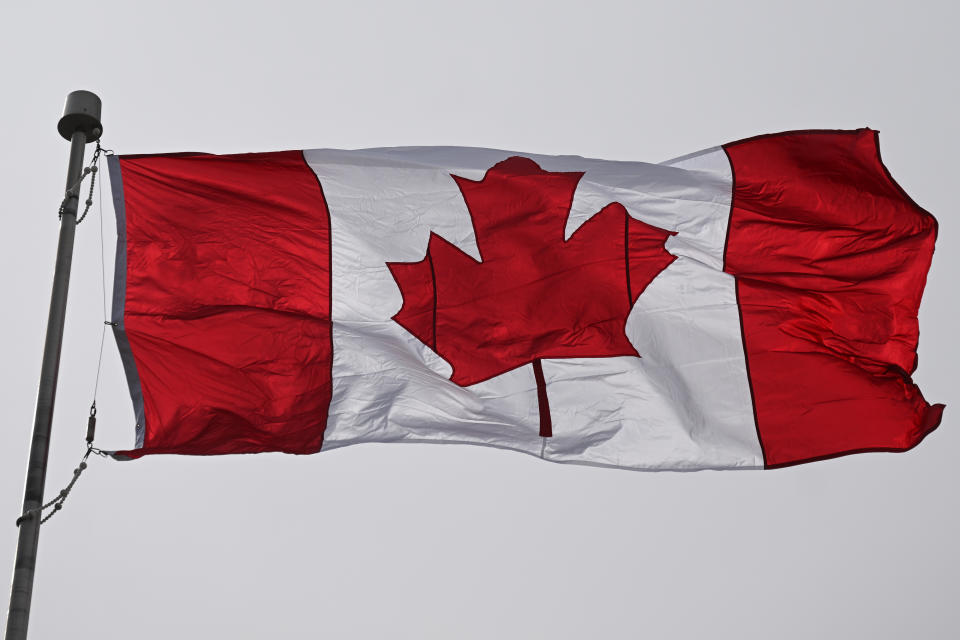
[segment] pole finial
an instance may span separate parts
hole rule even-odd
[[[96,94],[83,90],[77,90],[68,94],[64,108],[64,112],[57,125],[58,131],[65,139],[70,140],[74,132],[81,131],[85,133],[87,142],[93,142],[99,139],[102,134],[101,111],[101,100]]]

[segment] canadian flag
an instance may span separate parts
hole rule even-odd
[[[916,365],[917,313],[935,242],[937,221],[904,193],[883,166],[873,130],[801,131],[750,138],[656,165],[454,147],[317,150],[231,155],[182,154],[110,157],[110,172],[118,224],[113,323],[136,413],[136,446],[115,456],[133,458],[152,453],[215,454],[278,451],[304,454],[364,442],[442,442],[486,445],[526,452],[548,460],[639,469],[770,468],[861,451],[910,449],[939,424],[943,405],[928,405],[909,377]]]

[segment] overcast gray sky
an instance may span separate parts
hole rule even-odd
[[[220,153],[325,147],[469,145],[655,162],[747,136],[797,128],[879,128],[884,160],[899,183],[940,221],[939,241],[921,311],[920,366],[915,378],[929,401],[949,404],[941,427],[910,453],[860,455],[770,472],[643,473],[551,464],[518,453],[465,446],[366,445],[311,456],[155,457],[125,464],[95,458],[61,514],[43,527],[31,626],[32,638],[587,638],[955,638],[960,631],[957,489],[960,483],[957,387],[957,195],[959,11],[953,2],[566,2],[448,2],[15,3],[5,7],[0,51],[6,152],[0,159],[3,204],[0,264],[3,303],[0,384],[4,427],[0,438],[0,575],[10,576],[49,296],[68,146],[54,129],[67,92],[84,87],[104,100],[104,144],[122,153],[201,151]],[[81,454],[102,323],[99,222],[96,210],[79,229],[47,487],[49,496],[65,484]],[[108,338],[99,402],[99,446],[123,449],[133,444],[132,411],[115,345]],[[115,236],[111,207],[104,208],[109,265]]]

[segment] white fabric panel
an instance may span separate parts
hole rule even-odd
[[[749,395],[732,277],[721,272],[731,189],[729,165],[722,150],[712,150],[670,166],[450,147],[355,150],[310,150],[304,156],[321,181],[330,211],[332,223],[334,386],[324,449],[362,442],[413,441],[465,442],[515,449],[558,461],[648,469],[683,469],[763,466]],[[419,261],[424,257],[431,230],[479,260],[470,214],[451,174],[479,180],[490,167],[513,154],[531,158],[547,171],[583,171],[566,229],[567,237],[607,203],[620,201],[635,218],[678,233],[665,246],[679,259],[658,276],[640,298],[627,322],[627,336],[643,356],[543,361],[555,437],[540,439],[536,384],[529,365],[465,389],[449,382],[452,367],[391,319],[402,305],[402,295],[385,263]]]

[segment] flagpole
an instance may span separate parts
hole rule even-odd
[[[5,640],[25,640],[27,633],[39,538],[39,533],[51,429],[65,320],[69,282],[72,260],[85,144],[98,140],[102,132],[100,97],[88,91],[74,91],[67,95],[63,116],[58,123],[58,133],[71,142],[66,184],[67,193],[61,211],[59,239],[35,415],[34,426],[26,476],[25,490],[6,630]]]

